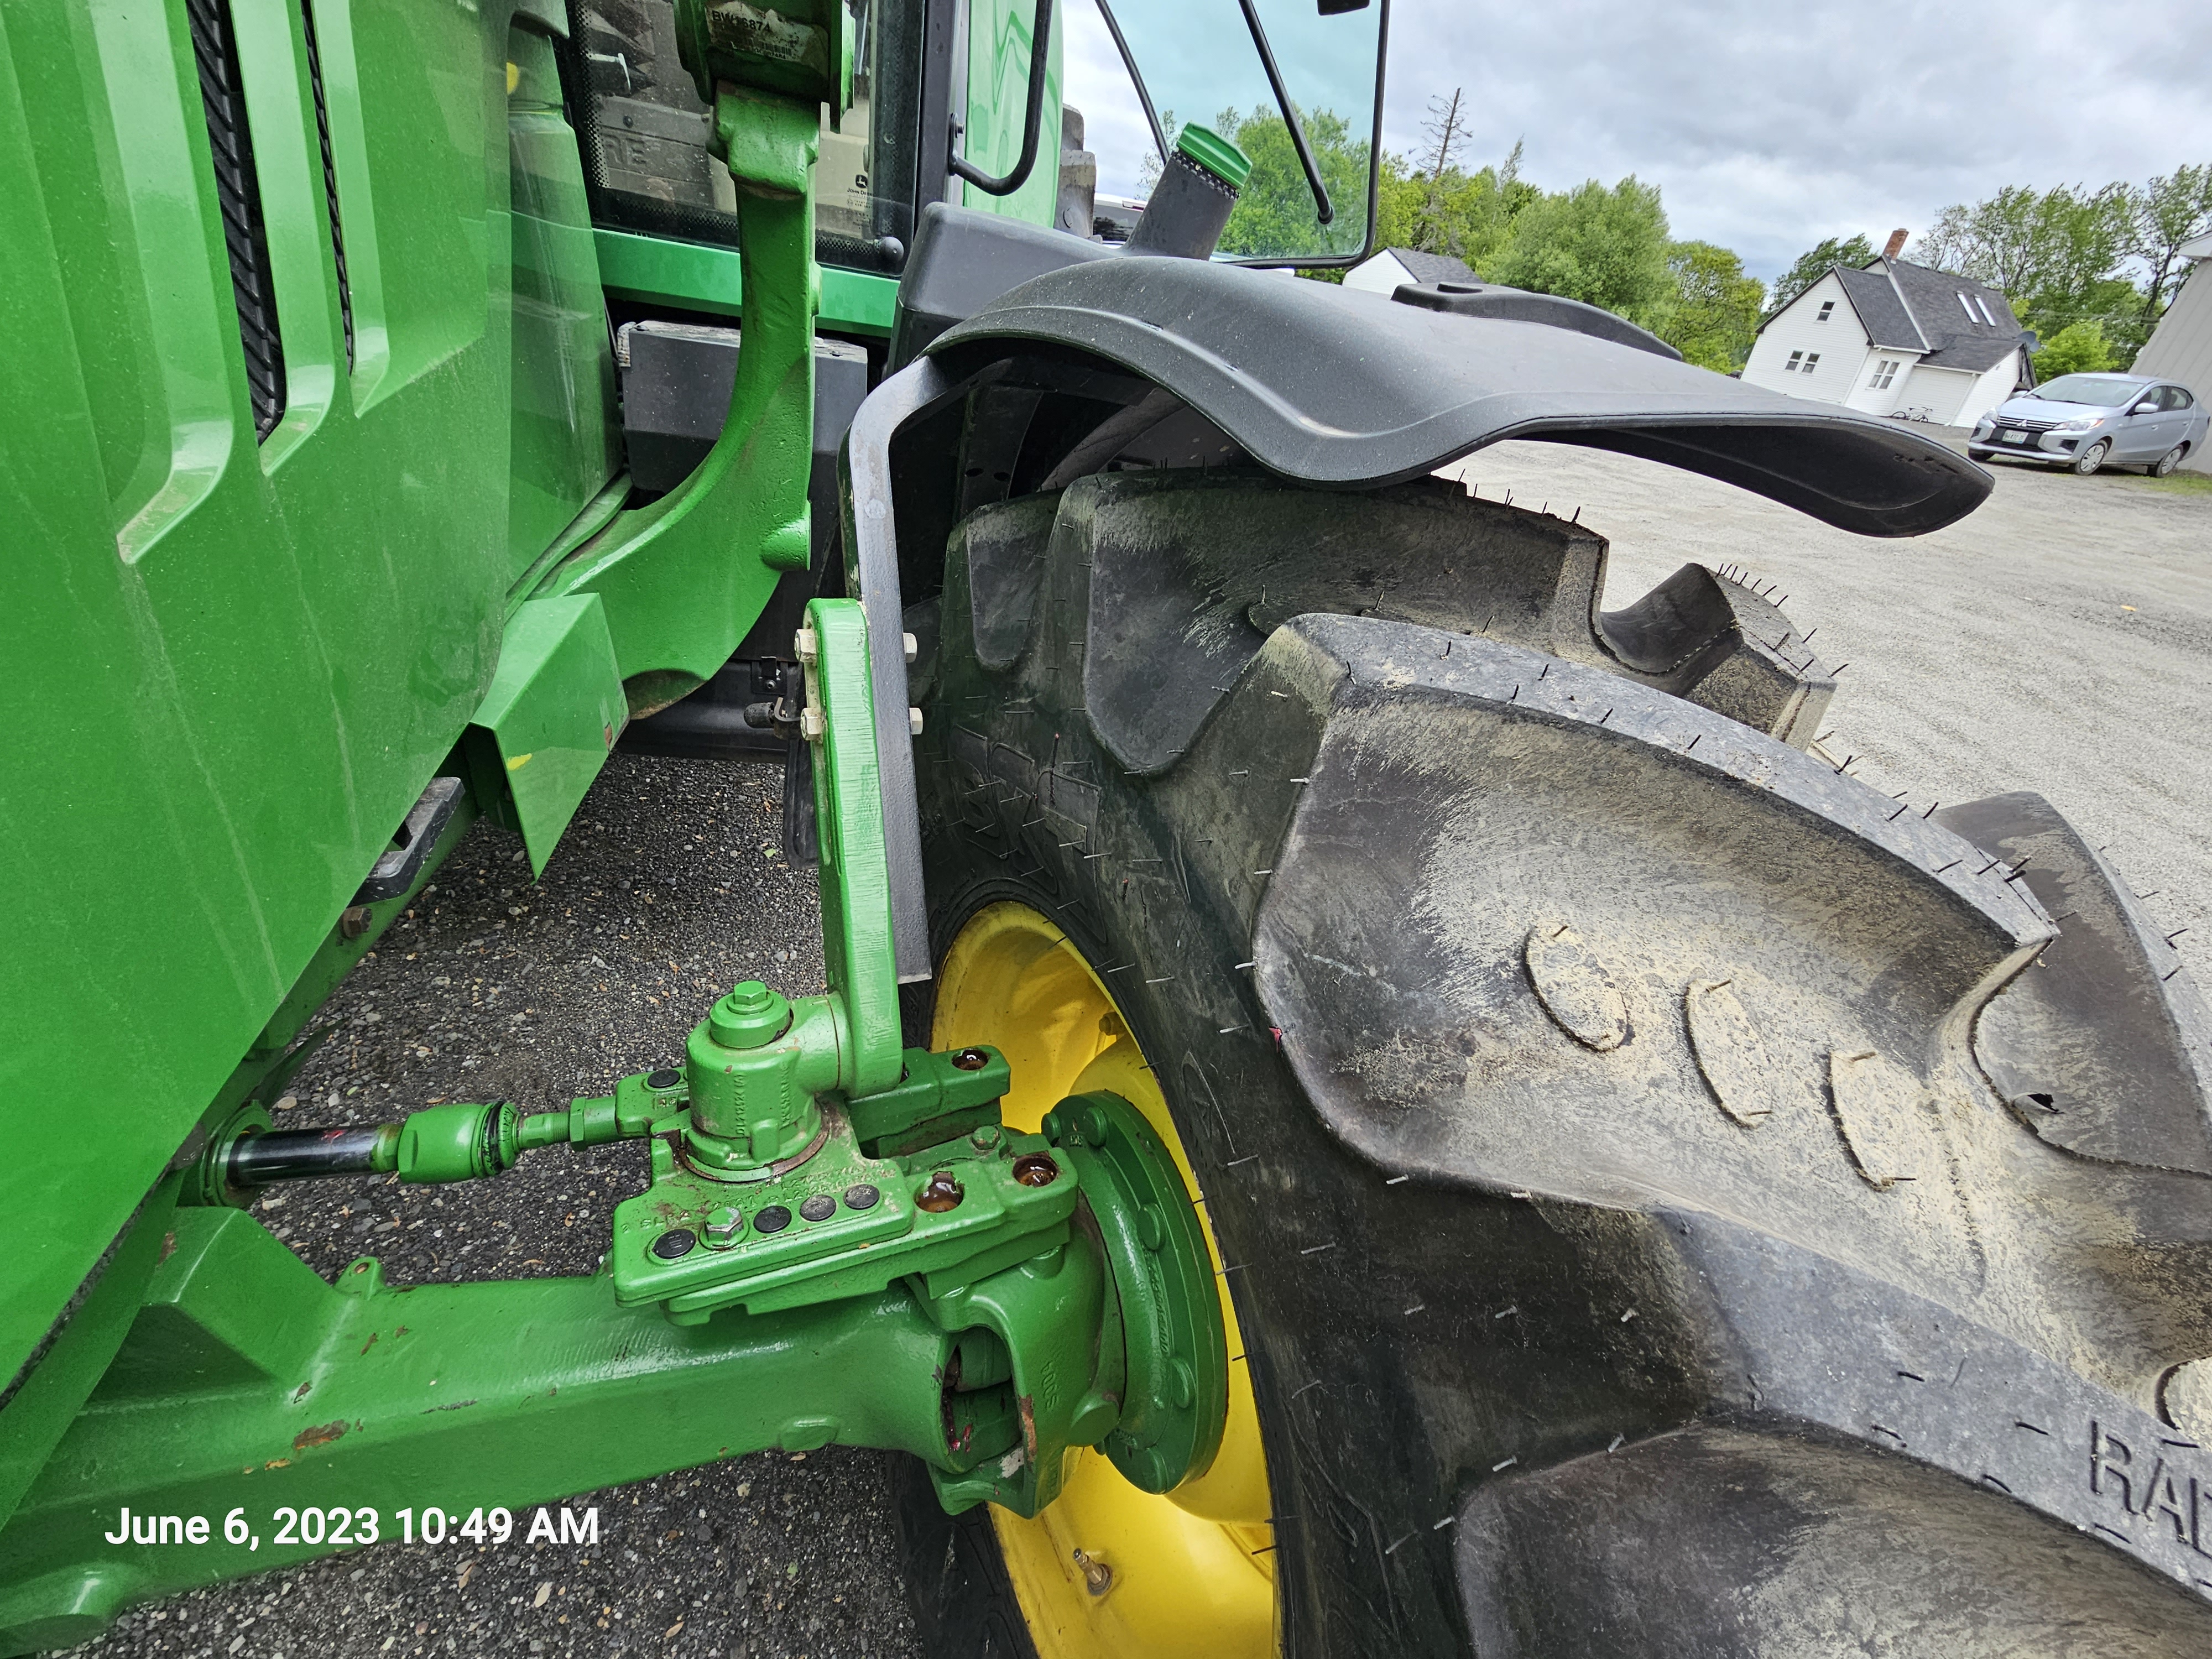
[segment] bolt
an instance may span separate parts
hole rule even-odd
[[[799,1206],[799,1215],[808,1222],[819,1222],[830,1218],[836,1210],[836,1200],[828,1194],[814,1194],[804,1200]]]
[[[967,1048],[951,1055],[951,1063],[956,1068],[970,1072],[981,1070],[988,1062],[989,1054],[980,1048]]]
[[[878,1189],[872,1184],[860,1183],[848,1188],[842,1195],[847,1207],[856,1212],[870,1209],[878,1202],[880,1195]]]
[[[818,641],[816,630],[811,627],[805,627],[797,631],[794,641],[794,653],[802,664],[811,664],[816,661],[818,654]]]
[[[337,927],[343,938],[349,940],[357,939],[367,933],[373,921],[373,912],[368,906],[351,906],[343,911]]]
[[[964,1198],[964,1189],[949,1170],[940,1170],[933,1173],[915,1200],[918,1207],[929,1213],[944,1213],[957,1206]]]
[[[1000,1126],[987,1123],[975,1127],[969,1137],[970,1144],[979,1152],[988,1153],[1000,1144],[1002,1135]],[[1016,1165],[1018,1176],[1019,1164]]]
[[[1073,1553],[1073,1559],[1084,1575],[1088,1593],[1094,1598],[1103,1596],[1111,1588],[1114,1579],[1113,1569],[1078,1547]]]
[[[756,1231],[766,1235],[778,1233],[789,1226],[792,1220],[791,1211],[781,1206],[771,1206],[756,1213],[752,1224]]]
[[[1016,1158],[1012,1167],[1012,1176],[1018,1184],[1034,1188],[1048,1185],[1056,1179],[1059,1173],[1058,1166],[1053,1158],[1042,1153],[1032,1153]]]
[[[688,1229],[678,1228],[664,1232],[651,1245],[652,1254],[658,1259],[667,1261],[676,1261],[689,1254],[697,1243],[695,1234]]]
[[[744,1218],[741,1212],[733,1207],[724,1206],[710,1210],[705,1218],[704,1232],[706,1242],[711,1248],[726,1249],[734,1244],[744,1230]]]
[[[664,1067],[653,1072],[647,1076],[645,1081],[647,1088],[656,1091],[666,1091],[675,1089],[682,1081],[681,1073],[674,1068]]]
[[[912,665],[918,660],[919,645],[917,636],[910,631],[901,635],[905,663]]]
[[[801,709],[799,724],[801,738],[809,742],[819,741],[823,735],[824,723],[821,712],[811,706]]]
[[[1077,1116],[1077,1126],[1085,1141],[1091,1146],[1101,1147],[1105,1144],[1111,1129],[1110,1121],[1103,1107],[1092,1103],[1083,1107]]]
[[[924,718],[922,711],[919,708],[909,706],[908,712],[910,736],[918,737],[922,734],[924,728]]]

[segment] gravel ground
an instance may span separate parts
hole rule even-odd
[[[617,755],[597,783],[542,882],[532,884],[518,838],[479,823],[406,920],[393,927],[327,1007],[336,1034],[302,1072],[282,1127],[387,1119],[434,1100],[506,1098],[531,1111],[609,1091],[617,1077],[670,1062],[714,994],[743,977],[764,977],[794,996],[823,989],[814,878],[776,855],[781,770],[771,765],[684,763]],[[654,1656],[654,1659],[896,1659],[915,1650],[890,1544],[884,1457],[835,1447],[807,1455],[760,1454],[569,1500],[600,1509],[599,1547],[387,1544],[186,1595],[131,1613],[80,1654],[117,1659],[368,1659],[372,1656]],[[309,1264],[329,1278],[361,1254],[375,1254],[393,1285],[592,1272],[614,1203],[646,1186],[644,1151],[635,1145],[533,1152],[497,1181],[418,1188],[374,1177],[300,1183],[262,1200],[261,1218]]]
[[[1941,535],[1895,544],[1859,540],[1724,486],[1620,457],[1518,443],[1487,451],[1468,471],[1484,495],[1573,510],[1613,538],[1611,605],[1635,597],[1688,559],[1740,562],[1784,588],[1793,617],[1845,661],[1830,739],[1858,774],[1918,805],[2033,787],[2075,818],[2189,945],[2212,938],[2212,842],[2197,833],[2212,788],[2201,731],[2212,647],[2212,495],[2121,476],[2086,479],[2006,471],[1983,510]],[[617,757],[595,787],[543,883],[531,884],[515,839],[479,826],[418,906],[332,1002],[339,1034],[301,1078],[294,1123],[380,1118],[435,1099],[504,1097],[540,1110],[669,1060],[714,992],[755,975],[795,995],[822,987],[813,884],[774,855],[779,780],[775,769]],[[902,1656],[915,1651],[890,1547],[883,1460],[835,1448],[799,1459],[769,1453],[589,1496],[603,1516],[598,1548],[386,1546],[185,1596],[131,1613],[83,1654],[301,1659],[375,1655]],[[349,1180],[295,1188],[262,1211],[279,1235],[323,1274],[373,1250],[394,1284],[592,1270],[612,1203],[644,1185],[640,1151],[535,1154],[499,1182],[438,1189]]]

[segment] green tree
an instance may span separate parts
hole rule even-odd
[[[1706,242],[1692,240],[1672,243],[1666,257],[1677,289],[1672,307],[1657,332],[1693,364],[1724,374],[1740,368],[1747,358],[1759,327],[1765,294],[1763,284],[1744,274],[1741,258],[1733,251]]]
[[[2157,324],[2185,272],[2179,249],[2185,244],[2212,232],[2212,164],[2179,166],[2172,174],[2154,177],[2131,195],[2131,215],[2125,249],[2145,266],[2148,279],[2143,292],[2141,313],[2145,333]]]
[[[1664,324],[1674,304],[1678,284],[1668,261],[1669,236],[1659,190],[1629,176],[1609,189],[1593,179],[1569,191],[1539,196],[1521,208],[1498,253],[1480,267],[1484,275],[1501,283],[1571,298],[1601,307],[1650,328]]]
[[[2008,186],[1981,203],[1956,204],[1944,210],[1920,246],[1921,263],[1966,276],[2004,291],[2026,324],[2050,340],[2077,322],[2095,319],[2108,340],[2130,354],[2141,337],[2142,296],[2122,273],[2136,234],[2136,193],[2123,183],[2096,188],[2061,185],[2039,192],[2027,186]]]
[[[2111,343],[2105,337],[2100,322],[2093,319],[2075,322],[2063,329],[2032,357],[2038,381],[2046,381],[2069,373],[2103,371],[2115,368],[2117,358]]]
[[[1254,165],[1218,246],[1223,252],[1252,257],[1322,256],[1356,252],[1365,240],[1369,143],[1352,132],[1346,118],[1330,111],[1297,112],[1334,211],[1332,223],[1323,227],[1287,125],[1278,110],[1262,106],[1246,115],[1226,110],[1215,118],[1214,129],[1242,150]]]
[[[1820,278],[1832,264],[1861,269],[1874,262],[1875,250],[1865,234],[1855,234],[1847,238],[1827,237],[1802,256],[1777,280],[1771,291],[1770,313],[1778,312]]]

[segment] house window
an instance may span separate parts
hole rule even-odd
[[[1829,320],[1835,307],[1836,301],[1832,300],[1822,301],[1815,319],[1816,322],[1824,324]]]
[[[1820,357],[1820,353],[1814,352],[1806,356],[1801,372],[1808,375],[1814,373]]]
[[[1801,350],[1791,352],[1788,360],[1784,366],[1784,372],[1797,372],[1805,354]]]
[[[1888,389],[1893,383],[1899,360],[1882,359],[1877,362],[1870,383],[1874,389],[1883,390]]]
[[[1962,309],[1970,322],[1979,320],[1977,317],[1968,296],[1962,291],[1958,291],[1957,297]]]
[[[1974,298],[1974,304],[1980,313],[1984,321],[1992,327],[1999,326],[1996,320],[1985,302],[1977,295]]]

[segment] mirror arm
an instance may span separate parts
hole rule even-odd
[[[1037,0],[1033,22],[1023,143],[1018,163],[1004,178],[994,178],[957,155],[950,158],[950,171],[989,195],[1003,197],[1015,192],[1028,180],[1033,170],[1039,149],[1041,121],[1048,65],[1054,0]]]
[[[1287,128],[1316,205],[1318,222],[1324,227],[1333,222],[1334,209],[1304,131],[1295,112],[1254,3],[1254,0],[1239,0],[1239,4]]]
[[[1118,50],[1145,113],[1163,165],[1166,163],[1170,152],[1169,142],[1154,104],[1134,57],[1127,45],[1120,25],[1106,0],[1096,0],[1097,9],[1101,15]]]

